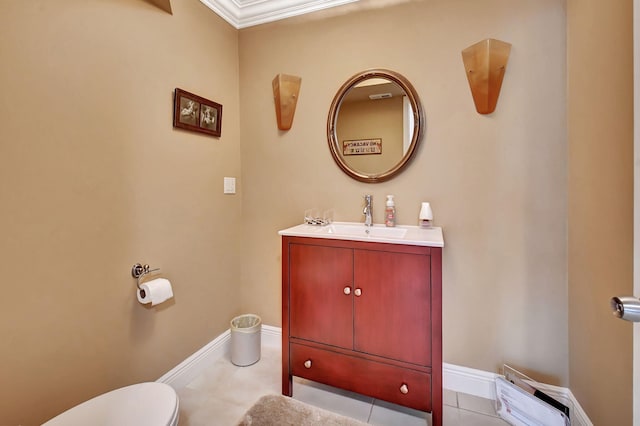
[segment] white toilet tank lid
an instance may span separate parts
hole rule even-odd
[[[43,424],[43,426],[67,426],[84,425],[107,426],[162,426],[175,424],[178,416],[178,398],[176,392],[168,384],[153,382],[132,385],[117,389],[101,395],[75,406]]]

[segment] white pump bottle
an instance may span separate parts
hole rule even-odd
[[[385,225],[388,227],[394,227],[396,223],[396,217],[395,204],[393,199],[394,195],[387,195],[386,207],[385,212]]]

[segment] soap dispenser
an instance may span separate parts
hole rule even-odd
[[[386,207],[385,212],[385,225],[388,227],[395,227],[396,217],[395,204],[393,199],[394,195],[387,195]]]

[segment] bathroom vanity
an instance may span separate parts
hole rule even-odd
[[[409,227],[388,228],[378,225],[368,228],[361,224],[336,224],[321,226],[301,225],[281,231],[282,239],[282,310],[283,326],[282,383],[284,395],[292,396],[292,377],[297,376],[431,413],[433,425],[442,425],[442,413],[441,253],[444,245],[441,228],[424,229]]]

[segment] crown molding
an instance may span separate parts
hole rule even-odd
[[[359,0],[199,0],[205,5],[237,29],[240,29],[288,18],[354,2]]]

